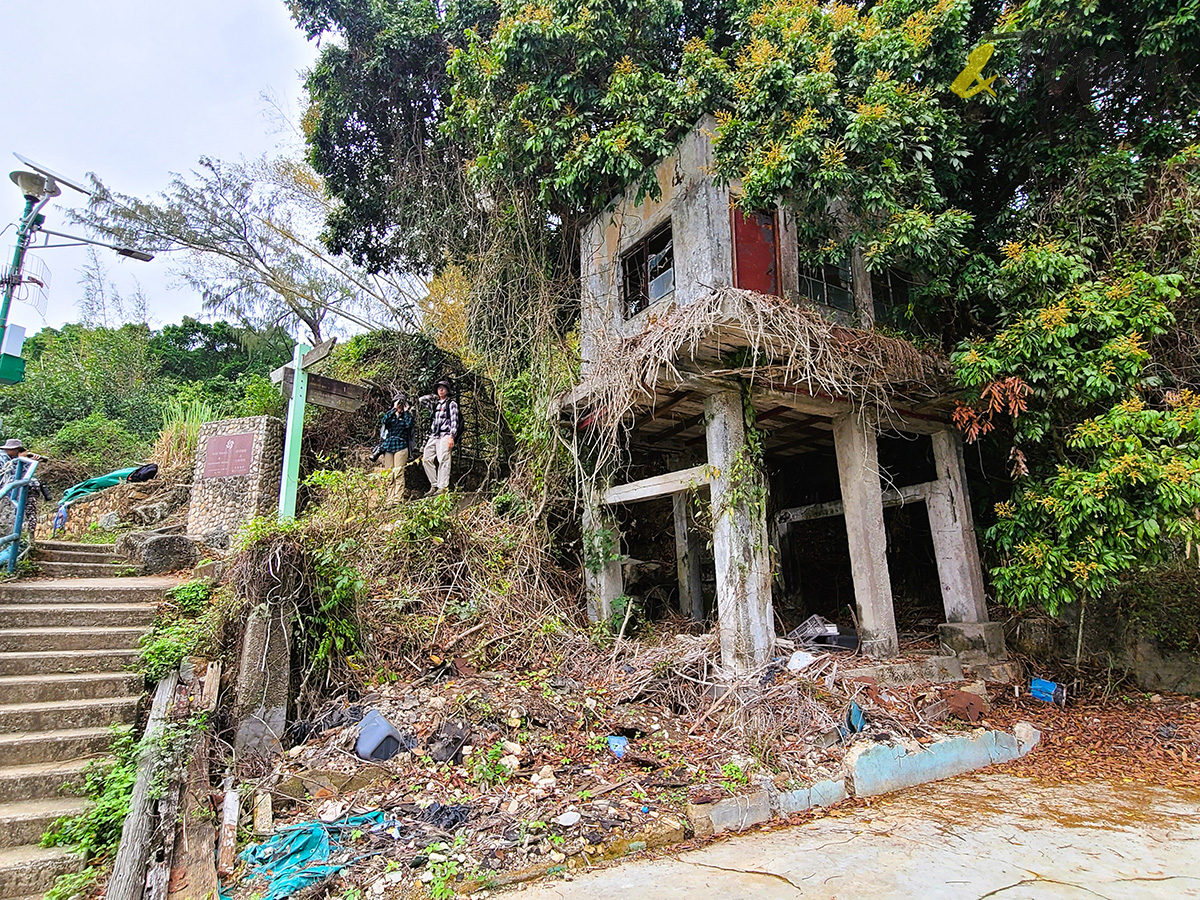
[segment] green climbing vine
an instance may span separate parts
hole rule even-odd
[[[616,529],[610,527],[603,526],[585,530],[582,535],[584,554],[584,564],[586,569],[593,574],[598,574],[608,562],[618,561],[622,558],[619,549],[618,537]]]

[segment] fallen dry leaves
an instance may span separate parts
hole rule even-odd
[[[1026,696],[1015,698],[1010,694],[1001,694],[987,718],[988,726],[1010,730],[1017,721],[1029,721],[1042,731],[1041,742],[1029,755],[1006,765],[1000,770],[1016,775],[1059,782],[1102,780],[1155,784],[1200,783],[1200,700],[1182,695],[1137,695],[1112,699],[1080,699],[1061,709]]]

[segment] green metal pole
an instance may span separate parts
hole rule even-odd
[[[0,344],[2,344],[7,327],[9,313],[12,299],[15,288],[20,281],[26,249],[32,232],[33,209],[37,199],[27,195],[25,210],[22,216],[17,232],[15,249],[11,268],[7,275],[5,289],[0,309]]]
[[[280,522],[295,518],[296,497],[300,465],[300,457],[307,389],[307,373],[302,367],[303,356],[312,348],[299,341],[294,350],[293,363],[294,377],[286,424],[284,447],[284,458],[279,499],[278,516]]]

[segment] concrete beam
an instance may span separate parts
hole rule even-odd
[[[686,493],[681,492],[673,495],[673,505],[677,576],[679,588],[680,613],[700,622],[705,616],[702,585],[701,568],[702,537],[692,523],[689,507],[690,499]]]
[[[843,515],[844,511],[844,504],[842,500],[838,500],[780,510],[776,515],[776,521],[781,524],[804,521]],[[882,492],[881,496],[883,508],[888,508],[906,505],[907,503],[925,501],[930,491],[936,489],[937,482],[927,482],[898,488],[892,488]]]
[[[961,437],[957,431],[946,429],[931,435],[938,487],[926,500],[946,618],[949,623],[985,623],[988,619],[981,565],[967,489]]]
[[[872,424],[851,414],[834,419],[834,438],[849,547],[861,643],[865,652],[872,657],[883,658],[897,655],[898,645],[889,572],[886,556],[886,542],[875,430]]]
[[[723,669],[730,675],[742,675],[763,665],[772,654],[775,634],[771,596],[771,573],[765,512],[766,492],[761,475],[746,457],[746,443],[741,392],[728,390],[705,397],[706,431],[713,523],[713,539],[719,631]]]
[[[603,503],[612,504],[642,501],[680,492],[709,482],[708,465],[698,465],[690,468],[611,487],[604,491],[601,497]]]
[[[622,565],[620,557],[620,533],[618,523],[594,491],[586,491],[585,496],[583,518],[585,549],[585,587],[588,617],[590,622],[605,621],[610,618],[612,601],[624,593]],[[601,534],[605,536],[602,546],[598,546]],[[600,558],[591,558],[597,551],[601,554]]]

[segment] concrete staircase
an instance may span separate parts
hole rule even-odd
[[[37,575],[55,577],[105,577],[117,575],[119,570],[128,567],[128,563],[120,562],[115,555],[113,544],[79,544],[63,542],[42,542],[37,544],[33,556],[38,568]]]
[[[137,660],[139,638],[148,631],[162,593],[177,582],[169,578],[111,578],[117,567],[112,561],[112,546],[53,543],[38,546],[39,573],[58,577],[0,584],[0,900],[39,897],[60,874],[82,868],[80,856],[62,848],[39,848],[40,836],[56,817],[81,811],[84,800],[63,785],[78,778],[88,761],[106,753],[112,724],[134,724],[143,691],[143,677],[127,669]]]

